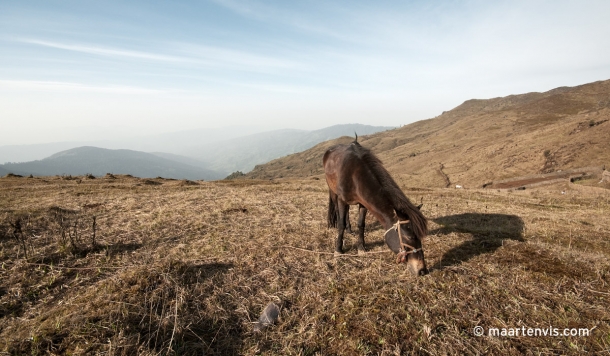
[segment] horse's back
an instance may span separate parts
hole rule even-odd
[[[348,168],[349,164],[355,160],[357,160],[358,156],[353,146],[355,144],[341,144],[330,147],[325,153],[323,157],[323,164],[325,171],[327,175],[332,173],[344,170]]]
[[[344,144],[333,146],[326,151],[323,160],[326,180],[330,190],[340,196],[345,200],[353,200],[349,197],[354,194],[354,180],[358,178],[359,172],[363,164],[353,144]]]

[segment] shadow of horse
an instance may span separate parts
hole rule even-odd
[[[445,235],[454,232],[471,234],[473,239],[465,242],[447,251],[433,267],[435,269],[455,265],[468,260],[476,256],[493,252],[502,246],[504,240],[508,240],[523,241],[524,221],[519,217],[514,215],[498,214],[468,213],[452,215],[431,219],[442,227],[431,231],[428,234]]]

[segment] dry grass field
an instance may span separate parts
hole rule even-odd
[[[422,210],[431,222],[431,231],[424,243],[430,274],[419,278],[410,275],[405,266],[395,264],[393,254],[382,244],[383,229],[369,219],[366,234],[368,255],[356,257],[354,234],[346,237],[346,257],[332,257],[335,231],[326,228],[327,189],[324,180],[300,180],[196,182],[120,177],[89,178],[0,178],[0,354],[211,355],[263,355],[546,354],[610,353],[610,190],[566,183],[521,191],[469,189],[404,189],[412,200],[425,203]],[[591,328],[590,336],[520,336],[508,337],[474,336],[473,327],[494,328]],[[282,307],[277,324],[255,333],[253,324],[270,301]]]

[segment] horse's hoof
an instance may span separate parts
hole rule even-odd
[[[338,257],[342,256],[343,253],[336,251],[335,250],[334,255],[335,258]]]
[[[366,255],[366,251],[362,249],[358,249],[358,254],[359,256],[363,256]]]

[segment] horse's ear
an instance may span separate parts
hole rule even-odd
[[[420,210],[421,210],[421,209],[423,205],[424,204],[421,204],[417,206],[417,209]]]

